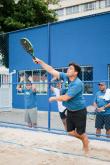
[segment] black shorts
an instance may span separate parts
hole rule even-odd
[[[99,129],[103,129],[105,125],[105,129],[108,130],[110,129],[110,114],[102,115],[104,114],[97,113],[96,116],[95,124],[95,128]]]
[[[60,118],[63,119],[67,118],[67,115],[65,114],[67,110],[66,108],[63,112],[59,112]]]
[[[81,135],[81,134],[85,133],[86,127],[86,123],[87,111],[85,107],[84,109],[76,111],[73,111],[67,110],[67,132],[72,132],[70,131],[76,130],[77,133]]]

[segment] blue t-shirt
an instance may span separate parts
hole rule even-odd
[[[84,87],[82,81],[78,78],[77,78],[73,81],[69,81],[68,76],[67,77],[66,73],[62,73],[61,71],[60,75],[60,79],[63,80],[62,88],[61,92],[61,96],[62,95],[66,94],[72,98],[67,101],[63,101],[63,105],[68,109],[72,111],[75,111],[84,109],[86,107],[86,103],[84,98],[83,95],[83,91]]]
[[[33,92],[31,88],[30,90],[25,89],[23,90],[24,94],[25,108],[28,109],[34,108],[37,107],[36,96],[36,92]]]
[[[98,91],[95,96],[94,102],[97,104],[98,108],[102,107],[108,104],[109,102],[110,104],[110,101],[103,100],[105,99],[103,98],[105,94],[105,92],[99,91]],[[106,114],[110,114],[110,108],[105,108],[105,111],[99,112],[97,113]]]

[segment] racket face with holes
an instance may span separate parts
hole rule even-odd
[[[30,39],[25,38],[21,38],[21,40],[20,38],[21,44],[27,53],[31,55],[33,59],[35,59],[33,46],[29,40]]]

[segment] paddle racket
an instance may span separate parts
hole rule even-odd
[[[28,40],[30,39],[25,38],[21,38],[20,40],[21,44],[27,53],[31,55],[31,56],[35,61],[36,58],[34,54],[34,49],[32,43]]]

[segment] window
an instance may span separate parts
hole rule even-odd
[[[57,11],[56,9],[56,14],[59,16],[63,16],[64,14],[64,9],[58,9]]]
[[[46,83],[48,83],[47,79],[47,75],[46,71],[45,71],[41,69],[37,70],[35,70],[31,71],[33,70],[25,71],[27,70],[21,71],[19,71],[18,74],[18,85],[21,85],[24,90],[25,86],[25,85],[27,81],[31,81],[33,85],[33,88],[35,88],[37,92],[37,94],[46,94],[47,92],[48,84]],[[18,92],[18,93],[23,94],[22,92]]]
[[[33,72],[32,79],[33,85],[37,92],[37,94],[40,94],[42,86],[40,83],[41,77],[41,70],[34,70]]]
[[[93,67],[89,66],[81,66],[81,75],[80,73],[79,77],[84,83],[84,94],[92,94],[93,92],[93,82],[92,84],[93,78]]]
[[[72,14],[72,8],[74,7],[69,7],[67,8],[66,9],[66,15],[68,15]]]
[[[0,88],[9,88],[10,84],[10,75],[8,74],[0,74]]]
[[[105,0],[105,5],[106,7],[110,7],[110,0]]]
[[[39,70],[33,70],[25,71],[27,70],[21,71],[19,71],[18,74],[18,84],[22,85],[22,88],[25,88],[25,85],[27,81],[31,81],[33,85],[34,89],[35,87],[38,95],[41,94],[47,94],[48,90],[48,82],[47,73],[46,71],[42,69],[37,69]],[[93,82],[92,84],[93,78],[93,67],[91,66],[81,66],[81,75],[80,73],[79,77],[84,83],[84,94],[92,94],[93,92]],[[68,67],[64,67],[60,68],[54,68],[60,72],[65,72],[66,74]],[[109,72],[109,81],[110,79],[110,64],[108,68]],[[22,92],[18,92],[19,94],[23,94]]]
[[[48,83],[47,74],[45,70],[41,70],[41,75],[40,84],[41,82],[40,87],[40,92],[43,93],[47,93],[48,84],[46,83]]]
[[[83,5],[83,11],[87,11],[92,10],[95,8],[95,3],[93,2],[91,3],[87,3]]]
[[[105,0],[100,0],[99,3],[99,8],[104,8],[105,6]]]
[[[71,7],[67,7],[66,10],[66,14],[68,15],[76,13],[80,12],[79,11],[79,6],[73,6]]]

